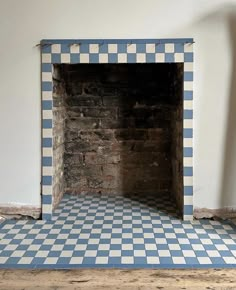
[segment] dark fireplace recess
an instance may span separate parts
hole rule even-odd
[[[139,64],[54,64],[53,83],[53,177],[53,200],[55,209],[64,192],[75,194],[86,194],[97,193],[134,195],[141,194],[171,194],[177,202],[177,208],[182,209],[183,205],[183,84],[183,63]]]

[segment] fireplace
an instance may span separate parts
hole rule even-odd
[[[108,40],[104,41],[94,40],[52,40],[42,41],[42,179],[42,207],[44,219],[50,219],[53,211],[57,206],[65,192],[72,194],[119,194],[131,196],[142,194],[171,195],[184,219],[192,219],[192,197],[193,193],[192,180],[192,106],[193,56],[191,39],[177,39],[173,40]]]

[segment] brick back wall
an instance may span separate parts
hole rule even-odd
[[[55,209],[59,203],[63,195],[65,190],[64,169],[64,154],[65,150],[64,146],[65,142],[65,128],[66,110],[64,101],[66,92],[65,91],[65,84],[63,79],[61,76],[59,68],[55,66],[53,76],[53,192],[52,199],[53,209]]]
[[[131,64],[105,65],[82,64],[78,65],[60,65],[60,74],[61,78],[59,88],[63,84],[65,92],[56,94],[65,97],[61,103],[59,97],[60,117],[56,117],[55,130],[57,137],[61,134],[58,148],[55,160],[59,159],[57,178],[64,178],[63,186],[67,191],[75,193],[89,192],[133,194],[137,193],[170,192],[173,187],[173,154],[173,135],[173,116],[177,116],[176,109],[179,102],[179,97],[176,93],[174,78],[176,71],[174,64]],[[64,174],[60,175],[63,153],[64,155]],[[58,119],[65,118],[65,122],[60,123]],[[65,133],[62,133],[63,125]]]

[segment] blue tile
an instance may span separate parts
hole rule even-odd
[[[80,47],[80,53],[89,53],[89,45],[87,44],[81,44]]]
[[[70,45],[66,44],[62,44],[61,47],[61,53],[70,53]]]
[[[184,45],[181,43],[175,43],[174,46],[174,52],[177,53],[183,53],[184,51]]]
[[[80,59],[79,54],[71,53],[70,56],[70,60],[72,64],[75,64],[80,63]]]
[[[108,44],[102,43],[100,44],[99,45],[99,53],[108,53]]]
[[[193,168],[191,167],[184,167],[184,170],[183,175],[186,176],[193,176]]]
[[[127,45],[125,44],[120,43],[120,45],[119,43],[117,49],[118,53],[127,53]]]
[[[184,53],[184,62],[193,62],[193,53]]]
[[[193,81],[193,72],[184,72],[184,81]]]
[[[134,53],[127,53],[127,62],[130,63],[136,63],[136,54]]]
[[[51,60],[53,64],[60,64],[61,62],[61,54],[57,53],[52,53],[51,56]]]
[[[45,204],[52,204],[52,195],[43,195],[42,198],[42,203]]]
[[[155,59],[155,54],[153,53],[147,53],[146,56],[146,62],[149,63],[155,63],[156,62]]]
[[[193,186],[184,186],[184,194],[185,196],[189,196],[193,195]]]
[[[184,100],[193,100],[193,91],[186,91],[185,89],[184,94]]]
[[[89,56],[89,63],[99,63],[99,54],[95,53],[90,53]]]
[[[42,176],[42,185],[52,185],[52,176]]]
[[[42,141],[42,145],[45,149],[45,147],[51,148],[52,146],[52,138],[43,138]]]
[[[193,119],[193,110],[184,110],[184,119]]]
[[[42,109],[45,110],[52,110],[53,102],[48,100],[47,101],[45,100],[43,101],[42,102]]]
[[[184,157],[193,157],[193,148],[191,147],[184,147],[184,148],[183,152],[184,150],[183,154],[184,152]]]
[[[136,47],[136,52],[139,53],[146,53],[146,44],[137,44]]]
[[[52,82],[44,82],[46,81],[42,82],[42,91],[52,91]]]
[[[52,65],[49,63],[42,63],[41,68],[43,73],[44,72],[52,72]]]
[[[45,128],[52,128],[52,119],[43,119],[42,122],[42,127]]]
[[[165,53],[165,62],[168,63],[173,63],[175,61],[174,57],[174,53]]]
[[[42,157],[42,166],[52,166],[52,157]]]
[[[193,213],[193,205],[184,205],[184,215],[192,215]]]
[[[184,127],[183,134],[184,138],[193,138],[193,129],[185,128]]]
[[[111,63],[118,63],[118,57],[116,53],[109,53],[108,56],[108,62]]]
[[[165,45],[163,44],[156,44],[155,48],[156,46],[156,53],[165,53]]]

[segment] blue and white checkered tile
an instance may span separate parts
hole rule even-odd
[[[52,77],[53,73],[53,65],[64,63],[70,64],[79,63],[179,63],[183,63],[184,72],[183,79],[184,86],[183,97],[184,118],[183,131],[183,140],[184,154],[183,159],[184,171],[183,182],[184,188],[183,197],[183,220],[193,220],[193,116],[193,39],[141,39],[130,40],[126,39],[122,40],[94,40],[42,40],[41,45],[42,91],[42,203],[43,219],[48,220],[52,218],[52,211],[53,197],[52,193],[53,185],[53,116],[53,99],[52,97],[53,83]]]
[[[224,221],[205,220],[192,222],[180,220],[175,212],[172,201],[168,197],[158,198],[153,195],[145,196],[128,197],[103,195],[87,195],[75,196],[65,195],[54,215],[52,221],[12,220],[7,221],[0,225],[0,268],[72,268],[95,267],[155,268],[222,267],[236,267],[236,231],[232,225]]]

